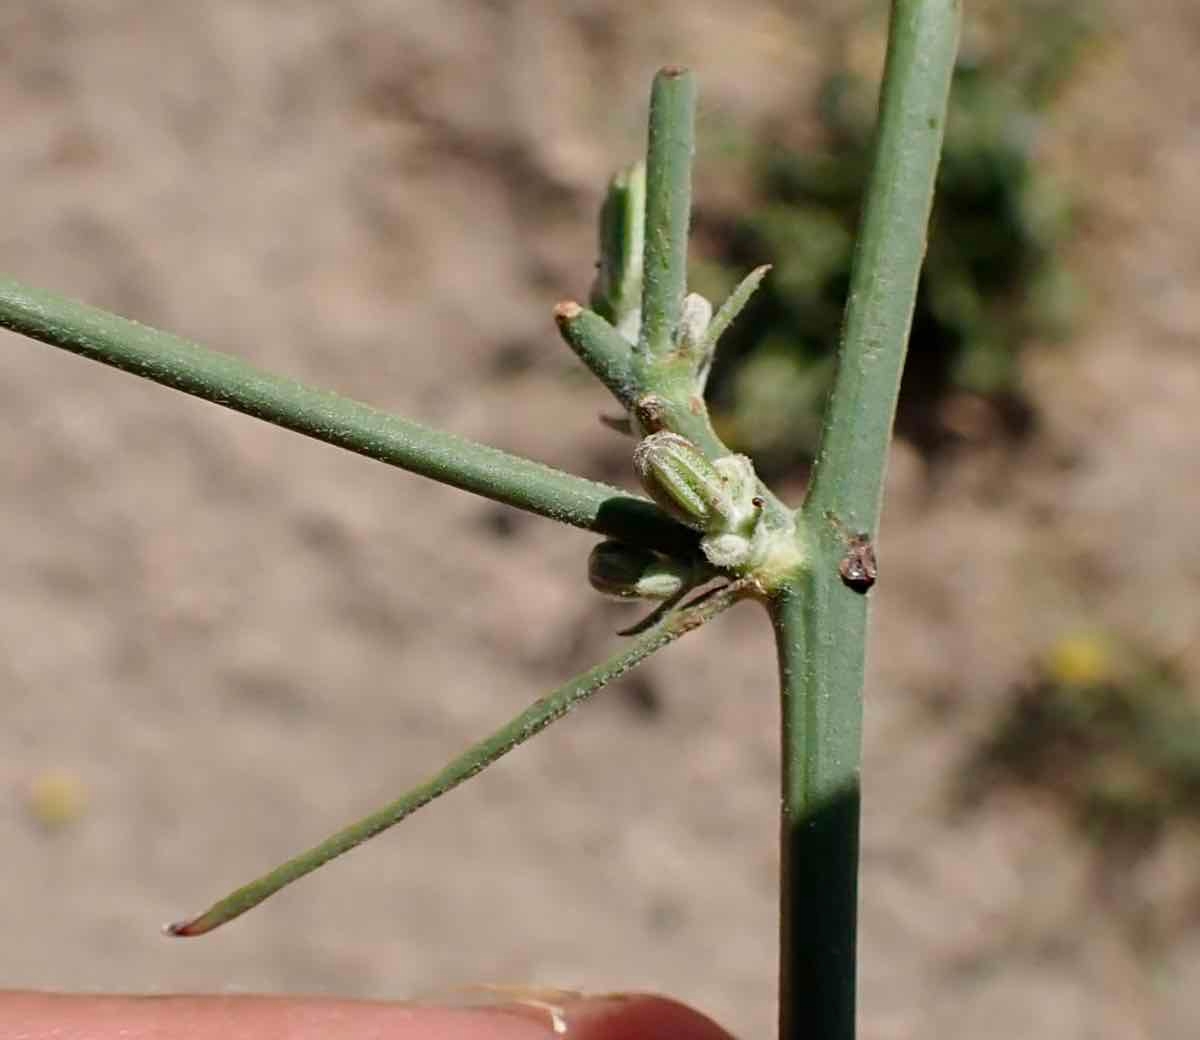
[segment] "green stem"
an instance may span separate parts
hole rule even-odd
[[[761,265],[744,277],[714,315],[706,331],[699,352],[706,360],[710,360],[717,347],[720,338],[744,308],[770,269],[770,265]]]
[[[626,403],[644,431],[669,430],[688,438],[712,460],[732,454],[713,429],[704,395],[697,357],[677,350],[675,340],[686,290],[696,92],[694,78],[688,69],[668,65],[657,73],[652,88],[646,168],[646,207],[641,338],[628,366],[633,400]],[[762,267],[748,276],[714,318],[719,328],[727,326],[769,268]],[[777,528],[791,527],[791,512],[770,489],[760,481],[760,493],[766,504],[766,520]],[[605,369],[623,374],[614,363],[598,364],[576,349],[593,370],[613,388]],[[705,349],[715,348],[715,341],[706,340]],[[607,354],[617,354],[615,345]]]
[[[695,539],[646,500],[529,460],[403,419],[349,399],[261,371],[233,357],[210,351],[177,337],[61,297],[0,278],[0,325],[38,340],[311,437],[518,508],[599,533],[669,551],[688,551]]]
[[[872,167],[853,264],[835,379],[824,416],[823,432],[805,508],[814,518],[831,511],[847,526],[872,532],[879,513],[888,449],[927,232],[957,42],[960,0],[894,0]]]
[[[800,534],[807,554],[805,570],[772,603],[780,666],[783,704],[783,772],[780,1035],[784,1039],[852,1040],[855,1034],[855,968],[862,706],[868,614],[867,597],[843,584],[839,568],[855,534],[877,532],[888,448],[927,230],[958,35],[960,0],[894,0],[874,156],[854,261],[836,373],[810,489],[800,516]]]
[[[571,301],[564,301],[555,308],[555,319],[563,339],[596,377],[605,385],[626,410],[632,410],[638,396],[631,365],[631,346],[605,318]]]
[[[464,782],[566,714],[598,690],[612,682],[648,656],[723,612],[745,594],[745,588],[734,583],[692,605],[667,616],[663,621],[628,644],[622,651],[537,701],[497,731],[468,749],[428,780],[386,806],[342,830],[260,878],[240,888],[194,918],[168,926],[167,933],[176,936],[202,935],[240,916],[286,886],[391,827],[436,798]]]
[[[689,70],[669,65],[656,74],[651,95],[646,173],[646,211],[643,271],[643,303],[639,349],[649,356],[661,356],[672,351],[686,288],[688,234],[691,205],[691,168],[694,144],[695,79]]]
[[[597,273],[589,299],[592,309],[635,342],[640,326],[646,209],[645,198],[645,162],[640,160],[619,171],[611,178],[599,216]]]
[[[771,604],[781,671],[783,734],[783,802],[781,828],[780,1038],[786,1040],[813,1037],[846,1040],[854,1038],[861,705],[864,648],[851,644],[855,635],[861,638],[865,625],[859,624],[846,634],[824,624],[831,611],[830,596],[839,592],[810,573],[783,591]]]

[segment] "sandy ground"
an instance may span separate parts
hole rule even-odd
[[[0,849],[0,985],[149,991],[284,990],[399,997],[477,982],[666,990],[703,1008],[746,1038],[770,1036],[774,1023],[777,721],[769,631],[750,606],[656,658],[631,679],[444,802],[208,939],[171,944],[156,931],[389,797],[610,647],[626,613],[601,603],[581,579],[591,540],[7,335],[0,341]],[[586,292],[592,256],[592,214],[609,168],[639,153],[649,76],[665,60],[691,63],[702,77],[704,140],[804,104],[828,37],[806,4],[666,2],[647,17],[627,2],[346,2],[11,0],[0,8],[0,105],[5,113],[0,269],[389,409],[599,478],[628,481],[627,445],[595,423],[605,394],[575,375],[549,320],[554,301]],[[893,458],[868,691],[861,976],[863,1037],[1179,1038],[1200,1028],[1197,838],[1181,831],[1140,864],[1117,903],[1097,887],[1097,860],[1048,805],[1006,793],[964,818],[946,807],[964,753],[1037,651],[1062,632],[1105,624],[1200,671],[1200,545],[1194,537],[1200,457],[1198,110],[1185,80],[1200,42],[1200,10],[1189,0],[1112,4],[1114,30],[1047,130],[1046,155],[1077,186],[1085,214],[1074,261],[1093,301],[1073,345],[1035,351],[1026,369],[1044,424],[1023,449],[965,449],[935,475],[903,444]],[[28,787],[56,770],[79,778],[88,806],[74,825],[50,833],[29,813]],[[1132,942],[1124,913],[1131,901],[1172,923],[1153,949]]]

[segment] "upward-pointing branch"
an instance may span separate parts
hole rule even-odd
[[[642,320],[639,349],[649,356],[661,356],[672,350],[686,288],[687,247],[691,205],[691,170],[694,146],[695,78],[689,70],[670,65],[656,74],[651,96],[646,174],[646,207]]]

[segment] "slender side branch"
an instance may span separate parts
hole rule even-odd
[[[645,200],[646,164],[640,160],[616,173],[610,181],[598,220],[599,256],[596,275],[589,298],[592,309],[609,322],[632,344],[637,344],[640,326],[646,209]]]
[[[53,294],[0,278],[0,325],[38,340],[311,437],[491,499],[568,524],[668,551],[680,551],[694,545],[694,538],[663,515],[653,504],[604,485],[447,433],[434,430],[349,399],[264,372],[236,358],[207,350],[180,338]]]
[[[238,917],[288,885],[398,823],[423,806],[467,780],[563,716],[587,698],[622,675],[651,654],[718,615],[745,594],[745,589],[735,583],[673,614],[627,645],[622,651],[539,700],[493,734],[470,747],[430,779],[374,813],[349,826],[304,853],[222,899],[201,915],[166,927],[169,935],[189,937],[204,934]]]
[[[574,352],[627,410],[632,410],[638,397],[631,364],[631,346],[605,318],[571,301],[564,301],[555,307],[555,317],[561,336]]]
[[[773,602],[783,697],[783,777],[780,1036],[784,1039],[853,1040],[855,1033],[855,969],[862,707],[868,612],[864,585],[843,584],[842,565],[852,551],[868,551],[879,519],[884,472],[929,217],[958,35],[960,0],[894,0],[872,171],[855,256],[835,379],[827,407],[821,445],[799,528],[807,556],[805,569]]]
[[[644,254],[642,320],[639,349],[650,356],[660,356],[672,350],[686,288],[687,247],[691,205],[691,168],[694,145],[695,78],[689,70],[669,65],[656,74],[651,95],[646,176],[646,234]]]
[[[720,338],[743,309],[771,268],[770,265],[762,265],[752,270],[735,288],[713,317],[706,331],[699,352],[705,359],[707,364],[711,364],[712,356],[716,349]]]

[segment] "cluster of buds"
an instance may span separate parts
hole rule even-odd
[[[763,503],[757,492],[757,476],[748,457],[734,454],[711,461],[693,442],[675,432],[654,432],[640,441],[634,453],[634,465],[646,491],[662,509],[683,524],[702,533],[700,548],[711,567],[736,570],[754,562],[760,556],[767,531],[762,521]],[[685,561],[611,539],[596,546],[590,555],[588,569],[590,584],[600,592],[618,597],[673,601],[714,573],[700,562]]]
[[[761,521],[764,504],[757,491],[757,479],[751,461],[743,455],[731,455],[711,461],[692,441],[676,433],[665,431],[651,434],[640,441],[634,453],[634,465],[645,490],[660,507],[680,522],[703,533],[701,548],[710,563],[718,568],[738,568],[754,560],[763,532]]]
[[[759,497],[757,477],[749,458],[737,454],[710,460],[690,439],[668,430],[673,407],[655,392],[640,393],[628,419],[611,424],[642,437],[634,453],[634,464],[645,490],[661,508],[683,524],[701,533],[700,548],[711,567],[741,572],[763,559],[770,534],[763,520],[764,501]],[[640,337],[647,183],[645,165],[637,163],[619,172],[610,182],[599,218],[599,262],[590,297],[591,307],[636,352]],[[597,590],[612,595],[670,601],[713,573],[699,561],[691,564],[619,542],[607,541],[596,547],[589,561],[589,579]],[[697,292],[684,295],[673,336],[671,366],[683,360],[691,364],[690,402],[702,401],[718,338],[746,304],[768,269],[762,266],[749,274],[715,313],[712,303]],[[606,351],[588,352],[568,334],[568,342],[611,387],[613,378]],[[570,313],[559,308],[560,325],[577,319],[581,311],[576,305]],[[629,387],[621,383],[617,397],[627,404]]]

